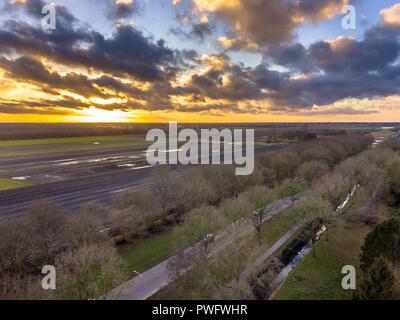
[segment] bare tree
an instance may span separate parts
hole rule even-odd
[[[54,294],[56,299],[82,300],[97,299],[100,297],[107,298],[107,293],[111,291],[122,279],[122,266],[121,261],[114,248],[105,242],[101,244],[84,245],[78,249],[69,250],[57,257],[55,266],[57,271],[57,289]]]
[[[261,242],[261,235],[262,227],[263,223],[264,211],[263,209],[256,209],[252,214],[250,218],[253,226],[257,232],[259,242]]]
[[[25,272],[30,265],[31,253],[32,249],[31,244],[31,234],[29,226],[24,221],[12,219],[3,219],[0,228],[0,274],[3,274],[7,270],[14,273]]]
[[[85,205],[78,211],[67,216],[66,219],[66,241],[73,247],[78,247],[84,244],[96,243],[106,240],[106,234],[104,231],[104,224],[107,212],[102,205],[94,203],[90,203]]]
[[[58,204],[53,201],[47,200],[33,202],[29,210],[28,222],[32,232],[32,238],[31,238],[37,258],[47,264],[52,264],[56,253],[60,246],[65,240],[65,218]]]
[[[151,188],[154,199],[159,207],[162,216],[166,216],[168,212],[169,207],[174,199],[173,182],[174,181],[171,170],[167,167],[163,166],[156,169],[153,173],[151,179],[152,181]]]
[[[306,162],[301,165],[298,171],[298,175],[303,179],[309,184],[313,183],[317,178],[322,176],[322,175],[328,171],[328,167],[325,163],[321,161],[312,160],[307,162]]]
[[[279,197],[290,207],[292,207],[300,200],[302,195],[303,187],[300,182],[294,181],[289,181],[285,187],[281,189],[279,193]]]

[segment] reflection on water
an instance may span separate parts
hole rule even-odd
[[[271,286],[270,286],[273,291],[286,279],[293,269],[297,267],[297,266],[300,262],[302,260],[312,247],[312,241],[310,240],[297,254],[293,260],[283,269],[282,270],[277,277],[271,284]]]

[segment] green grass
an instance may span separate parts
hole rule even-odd
[[[366,127],[346,126],[341,126],[337,127],[330,127],[324,128],[322,129],[335,130],[368,130],[379,129],[380,127],[381,126],[373,127]]]
[[[33,183],[24,181],[15,180],[8,178],[0,178],[0,191],[5,190],[16,188],[18,188],[26,186],[33,185]]]
[[[140,140],[136,137],[118,136],[101,136],[99,137],[80,137],[58,138],[41,139],[21,140],[10,140],[0,141],[0,147],[17,146],[22,146],[43,145],[55,144],[76,143],[91,143],[100,142],[119,141],[129,139],[133,141]]]
[[[352,292],[343,290],[341,285],[341,281],[344,276],[341,272],[342,267],[346,265],[351,265],[355,266],[358,273],[360,249],[366,235],[370,230],[366,225],[355,222],[345,222],[343,225],[329,231],[315,245],[317,255],[314,259],[311,250],[306,256],[291,275],[287,279],[276,293],[273,299],[280,300],[327,300],[331,299],[344,300],[352,298]],[[370,194],[361,188],[356,194],[353,199],[353,208],[360,208],[365,204]],[[329,241],[325,240],[327,235]],[[284,219],[283,215],[280,219]]]
[[[146,146],[150,144],[150,142],[145,141],[144,137],[138,136],[104,136],[100,137],[82,137],[60,138],[25,140],[20,140],[0,141],[0,158],[23,156],[42,155],[47,154],[78,151],[99,150],[128,147],[141,146]]]
[[[289,210],[285,210],[273,218],[269,221],[263,224],[262,231],[262,237],[265,242],[270,246],[272,245],[288,232],[290,230],[294,227],[295,223],[295,219],[293,217],[293,212]]]
[[[286,186],[279,190],[277,200],[280,199],[288,197],[290,197],[293,193],[296,194],[304,192],[308,190],[310,186],[306,183],[301,183],[303,184],[295,184]]]
[[[143,240],[137,244],[127,248],[121,248],[118,251],[124,262],[128,275],[132,276],[133,271],[143,272],[152,266],[162,261],[183,247],[192,244],[185,242],[179,241],[182,237],[182,232],[189,232],[196,234],[192,227],[183,226],[178,229],[170,231],[164,234]],[[280,213],[264,224],[262,231],[262,242],[260,248],[260,254],[265,251],[265,248],[270,246],[291,229],[296,222],[296,218],[293,215],[292,210],[287,209]],[[216,229],[209,233],[217,233],[223,226],[212,219],[213,223],[213,229]],[[253,242],[256,235],[253,229],[249,234],[244,236]],[[168,287],[156,297],[165,298],[164,294],[170,295]],[[223,209],[220,208],[221,212],[217,209],[217,215],[223,215]],[[193,227],[200,228],[201,221],[196,221],[197,225]],[[191,242],[197,242],[198,239],[193,238]],[[181,247],[176,248],[177,243],[181,243]],[[229,218],[225,223],[230,224]],[[215,211],[211,210],[210,214]],[[172,294],[169,298],[173,296]]]
[[[132,274],[134,270],[142,272],[165,259],[176,251],[174,232],[169,230],[167,233],[149,238],[143,240],[139,243],[130,247],[118,249],[118,252],[122,258],[129,275]]]
[[[359,225],[355,227],[340,228],[333,230],[329,236],[329,242],[324,235],[316,244],[316,257],[314,258],[311,251],[309,252],[296,269],[289,277],[274,297],[275,300],[347,300],[352,298],[352,291],[342,289],[341,282],[344,276],[341,272],[344,265],[352,265],[356,267],[357,272],[359,272],[359,260],[360,248],[369,229],[368,227]]]
[[[286,209],[268,221],[264,223],[261,233],[261,243],[257,244],[256,247],[252,247],[254,244],[257,240],[257,235],[254,230],[252,230],[241,238],[242,241],[247,241],[252,249],[256,253],[253,258],[247,257],[250,259],[246,265],[246,267],[253,263],[255,259],[265,252],[270,247],[290,230],[294,226],[296,219],[293,215],[293,211],[289,209]],[[207,277],[209,270],[205,270],[196,268],[188,271],[183,278],[176,280],[177,284],[173,283],[165,287],[153,296],[151,299],[156,300],[186,299],[189,297],[195,297],[195,299],[213,299],[213,292],[202,286],[203,279]],[[224,279],[224,283],[228,283],[233,279],[228,276],[230,273],[230,264],[216,266],[215,264],[212,269],[215,275],[217,275],[220,279]],[[183,285],[185,281],[185,276],[191,277],[195,279],[189,286]],[[285,246],[282,246],[274,256],[278,254]],[[212,257],[210,260],[215,262]],[[176,288],[180,288],[177,292]]]

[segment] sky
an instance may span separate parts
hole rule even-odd
[[[50,2],[42,0],[0,0],[0,122],[240,122],[389,122],[400,121],[400,1],[377,0],[61,0]],[[53,6],[56,14],[55,29],[43,29],[42,22],[46,15],[41,12],[45,5]],[[341,10],[350,4],[355,10],[355,29],[343,29],[342,20],[350,16]]]

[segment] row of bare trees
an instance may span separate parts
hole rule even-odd
[[[64,297],[82,299],[94,298],[106,292],[123,277],[124,272],[110,238],[118,235],[123,242],[132,242],[160,231],[164,227],[178,223],[184,224],[185,228],[177,228],[188,240],[188,245],[246,216],[251,212],[271,202],[276,196],[275,191],[292,184],[294,178],[298,178],[297,185],[311,184],[331,166],[345,157],[366,149],[371,140],[369,136],[351,135],[340,138],[319,139],[291,150],[263,156],[256,160],[256,168],[252,176],[235,176],[233,166],[210,166],[186,168],[181,171],[162,167],[155,171],[146,188],[124,193],[115,200],[112,207],[107,209],[95,204],[86,205],[77,212],[65,214],[54,202],[44,202],[33,204],[29,214],[18,220],[2,220],[0,227],[0,271],[2,275],[0,282],[0,298],[27,297],[42,297],[44,290],[38,290],[41,266],[51,264],[56,265],[61,274],[59,288],[55,293],[47,293],[50,297],[57,298]],[[323,152],[327,158],[320,157],[315,152],[322,148],[327,151]],[[335,162],[330,158],[339,150],[340,156],[334,156]],[[270,192],[269,188],[275,186],[274,192]],[[339,140],[343,146],[339,148]]]
[[[101,232],[105,224],[107,213],[102,206],[91,204],[82,207],[78,212],[66,214],[57,204],[51,201],[41,201],[33,203],[27,215],[22,218],[16,219],[1,218],[0,228],[0,299],[93,299],[108,291],[122,279],[123,273],[122,265],[114,247],[105,233]],[[41,270],[44,265],[51,265],[56,267],[57,290],[46,291],[42,289],[41,284],[42,277]]]
[[[264,189],[264,197],[259,197],[273,201],[277,195],[280,199],[286,195],[290,209],[281,223],[285,229],[289,229],[296,225],[301,226],[303,236],[312,241],[312,256],[317,256],[315,243],[317,233],[323,225],[328,229],[323,241],[329,241],[328,235],[333,228],[343,227],[343,218],[352,213],[377,191],[379,197],[384,197],[388,195],[385,183],[388,171],[396,156],[392,149],[383,148],[359,154],[357,150],[363,151],[368,149],[371,141],[370,137],[358,136],[354,137],[362,144],[361,148],[349,148],[354,145],[352,141],[348,142],[349,158],[345,158],[331,169],[329,163],[314,159],[299,165],[297,170],[291,180],[287,180],[276,188],[279,192],[271,192],[276,189]],[[251,220],[255,231],[256,239],[241,236],[238,230],[231,232],[232,244],[225,247],[217,253],[210,255],[209,246],[199,247],[196,252],[183,253],[171,264],[171,268],[180,280],[171,286],[166,294],[185,299],[217,298],[254,299],[255,297],[250,284],[239,280],[241,274],[254,260],[263,244],[261,237],[262,231],[267,223],[263,223],[263,217],[266,211],[254,211],[250,208],[263,208],[266,204],[253,206],[255,202],[251,197],[244,198],[245,191],[238,198],[226,201],[235,204],[231,207],[238,208],[238,201],[244,202],[247,214],[240,217],[247,217]],[[185,233],[181,231],[181,236],[185,239],[190,238],[189,244],[195,240],[189,236],[195,235],[195,228],[202,234],[214,231],[213,227],[225,213],[220,208],[213,210],[202,208],[189,215],[192,226]],[[308,193],[308,198],[302,201],[298,201],[298,194],[304,191],[304,183],[311,187]],[[315,173],[311,169],[310,179],[306,178],[303,172],[305,163],[311,167],[315,163]],[[354,185],[363,185],[348,200],[343,208],[338,210],[339,205],[344,203],[347,197],[354,189]],[[243,220],[237,220],[241,228],[246,227]],[[189,265],[192,269],[182,277],[182,271],[187,270]],[[280,271],[282,265],[273,267]],[[249,191],[254,193],[256,186]],[[344,140],[353,138],[346,136]],[[354,213],[355,219],[359,216]],[[270,169],[274,170],[272,165]]]

